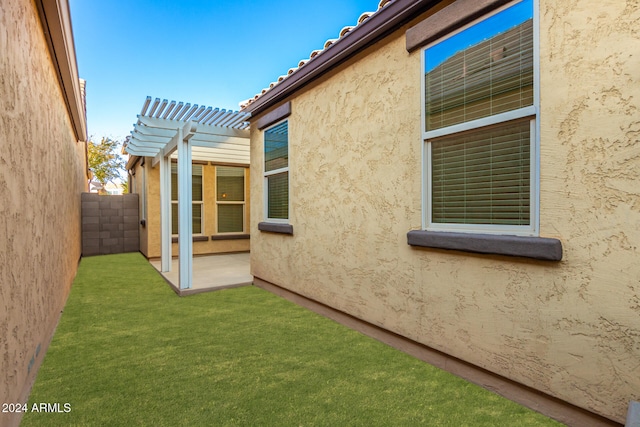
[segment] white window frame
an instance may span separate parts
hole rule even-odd
[[[201,232],[199,233],[192,233],[192,236],[202,236],[206,235],[204,226],[205,224],[204,217],[205,219],[204,198],[204,168],[203,166],[202,179],[202,183],[203,201],[198,201],[192,200],[192,207],[195,205],[201,205],[201,216],[200,220],[201,226],[200,228]],[[177,206],[178,204],[178,200],[173,200],[173,197],[170,204]],[[178,234],[173,234],[172,232],[172,237],[178,237]],[[171,171],[172,175],[174,173]],[[192,215],[193,217],[193,212]]]
[[[282,168],[271,171],[266,171],[265,168],[266,159],[264,156],[264,144],[265,146],[264,136],[268,130],[288,121],[288,118],[285,118],[264,129],[263,134],[263,159],[262,163],[263,173],[263,188],[264,197],[263,204],[265,221],[275,223],[289,224],[291,215],[290,185],[291,185],[289,169],[289,158],[287,161],[287,167]],[[267,216],[269,211],[268,206],[268,177],[283,173],[286,172],[288,177],[288,194],[289,196],[287,201],[288,209],[288,218],[285,219],[281,218],[271,218]],[[289,154],[289,130],[287,133],[287,151]]]
[[[518,109],[430,131],[426,131],[426,92],[425,81],[426,51],[431,47],[522,1],[518,0],[509,3],[430,43],[421,49],[421,109],[422,147],[422,174],[423,192],[422,196],[423,228],[428,231],[439,231],[494,234],[503,234],[527,236],[539,236],[539,209],[540,145],[540,113],[539,109],[540,91],[539,58],[539,0],[533,0],[533,105]],[[450,135],[464,131],[479,130],[488,126],[499,124],[518,119],[531,118],[530,123],[530,224],[526,226],[517,226],[490,224],[466,224],[432,223],[431,182],[432,165],[431,160],[431,145],[430,140],[438,137]]]
[[[216,165],[215,171],[216,185],[216,226],[215,235],[230,235],[242,233],[242,234],[246,233],[246,195],[247,183],[246,176],[247,168],[239,166],[232,166],[243,169],[243,201],[221,201],[217,199],[217,187],[218,169],[218,165]],[[242,231],[238,232],[219,232],[219,214],[218,205],[243,205]]]

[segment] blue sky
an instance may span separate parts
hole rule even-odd
[[[377,10],[379,0],[327,0],[319,1],[275,0],[265,1],[173,0],[70,0],[76,52],[80,77],[87,80],[88,135],[98,140],[104,136],[122,140],[132,129],[146,96],[236,110],[239,102],[251,97],[310,55],[311,51],[322,48],[327,39],[336,38],[343,27],[356,24],[361,13]]]

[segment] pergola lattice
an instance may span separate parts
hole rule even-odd
[[[178,209],[179,283],[180,289],[192,288],[192,262],[193,254],[192,231],[192,160],[208,161],[249,166],[249,121],[250,113],[238,112],[215,108],[167,101],[157,98],[152,102],[152,97],[147,97],[130,137],[125,141],[124,150],[131,155],[152,158],[151,164],[153,168],[160,164],[161,242],[161,271],[166,272],[171,271],[171,158],[177,159],[178,179]]]

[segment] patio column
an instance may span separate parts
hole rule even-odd
[[[160,161],[160,201],[161,207],[160,211],[161,231],[161,272],[171,272],[172,259],[171,248],[172,244],[171,239],[171,216],[172,212],[171,205],[171,161],[169,155],[163,155]]]
[[[192,237],[193,233],[192,214],[192,148],[191,139],[198,125],[194,122],[189,122],[182,128],[178,128],[178,202],[178,219],[179,269],[179,283],[180,289],[188,289],[192,287],[192,268],[193,246]]]

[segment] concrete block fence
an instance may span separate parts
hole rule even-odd
[[[131,252],[139,252],[139,231],[138,194],[112,195],[99,195],[95,193],[82,193],[81,197],[82,203],[82,255],[85,256]]]

